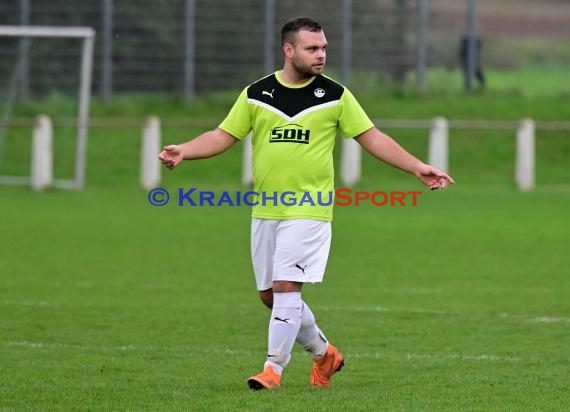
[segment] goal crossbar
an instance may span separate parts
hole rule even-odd
[[[95,35],[95,29],[88,27],[66,27],[44,26],[0,26],[0,36],[7,37],[40,37],[63,38],[93,38]]]
[[[89,105],[91,93],[91,80],[94,50],[95,30],[90,27],[67,27],[45,26],[0,26],[0,37],[39,38],[74,38],[82,40],[79,99],[77,123],[76,154],[75,172],[73,180],[58,180],[54,181],[55,186],[66,188],[83,188],[85,181],[86,157],[89,114]],[[0,183],[11,184],[27,184],[28,180],[20,177],[0,176]]]

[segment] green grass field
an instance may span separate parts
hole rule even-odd
[[[258,300],[249,255],[250,210],[245,207],[177,207],[174,199],[165,207],[150,206],[146,192],[138,187],[141,128],[91,128],[86,189],[79,191],[49,190],[37,194],[26,188],[0,186],[0,411],[242,410],[263,411],[411,411],[561,411],[570,409],[568,345],[570,341],[570,141],[567,130],[537,132],[537,190],[525,194],[516,190],[513,181],[515,130],[454,130],[450,136],[451,172],[458,184],[442,192],[423,191],[416,207],[336,207],[333,228],[333,245],[324,284],[305,286],[304,295],[329,339],[345,353],[347,364],[326,391],[308,387],[311,359],[297,347],[279,391],[252,393],[245,380],[260,371],[265,357],[268,312]],[[465,95],[443,91],[420,93],[402,91],[387,95],[361,93],[359,97],[373,119],[427,119],[441,114],[453,119],[516,120],[529,116],[542,121],[570,119],[567,92],[549,94],[512,91],[505,80],[501,90]],[[122,117],[141,119],[154,112],[164,119],[164,143],[179,142],[217,124],[236,94],[207,95],[190,104],[145,96],[117,100],[112,106],[93,104],[93,116],[104,120]],[[241,150],[237,148],[217,158],[188,164],[164,174],[162,186],[175,195],[177,188],[240,191]],[[363,156],[363,178],[358,188],[364,190],[422,190],[415,179]],[[29,171],[29,127],[7,129],[0,173],[25,175]],[[56,177],[69,177],[73,169],[73,129],[56,128]],[[16,108],[17,117],[46,113],[56,117],[73,115],[73,103],[57,99]],[[385,130],[424,160],[427,153],[427,130]],[[196,125],[187,129],[168,125],[172,119],[186,116],[196,120]]]
[[[258,372],[264,360],[268,311],[258,302],[249,260],[249,212],[248,208],[150,206],[142,190],[93,189],[80,192],[51,191],[39,194],[16,188],[2,188],[0,286],[1,351],[0,410],[498,410],[565,410],[570,404],[568,389],[568,342],[570,338],[570,257],[568,250],[570,192],[541,190],[531,193],[456,186],[444,192],[423,192],[416,207],[337,207],[333,246],[324,285],[306,285],[305,294],[327,336],[346,353],[347,365],[328,390],[313,390],[307,383],[312,360],[297,347],[279,392],[253,393],[245,386],[246,377]]]

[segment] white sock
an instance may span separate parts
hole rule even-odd
[[[322,332],[316,324],[316,321],[313,313],[309,307],[305,302],[303,302],[302,313],[302,322],[296,340],[304,349],[316,357],[324,355],[328,346],[328,341]]]
[[[301,315],[302,301],[300,292],[289,292],[287,293],[274,293],[271,318],[269,323],[268,344],[268,356],[266,361],[264,367],[271,366],[277,373],[281,373],[283,368],[287,365],[291,357],[291,352],[301,325]]]

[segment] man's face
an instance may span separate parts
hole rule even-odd
[[[313,32],[306,30],[300,30],[295,35],[295,44],[293,45],[286,43],[285,48],[285,55],[289,58],[292,65],[301,76],[309,78],[319,74],[324,70],[326,59],[326,53],[327,41],[323,31],[317,32]]]

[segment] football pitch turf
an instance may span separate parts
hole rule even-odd
[[[328,338],[346,354],[346,365],[327,390],[310,388],[308,383],[312,360],[297,346],[277,392],[250,392],[245,379],[261,370],[266,350],[268,312],[258,300],[249,259],[249,209],[245,207],[152,207],[145,191],[96,188],[79,192],[51,191],[36,194],[26,189],[4,187],[0,193],[0,248],[0,410],[258,410],[262,411],[387,410],[479,410],[483,411],[566,410],[570,407],[569,383],[570,301],[570,191],[566,188],[544,188],[528,194],[509,189],[465,188],[458,186],[442,192],[423,191],[416,207],[336,207],[333,225],[333,245],[324,284],[305,286],[304,295]]]

